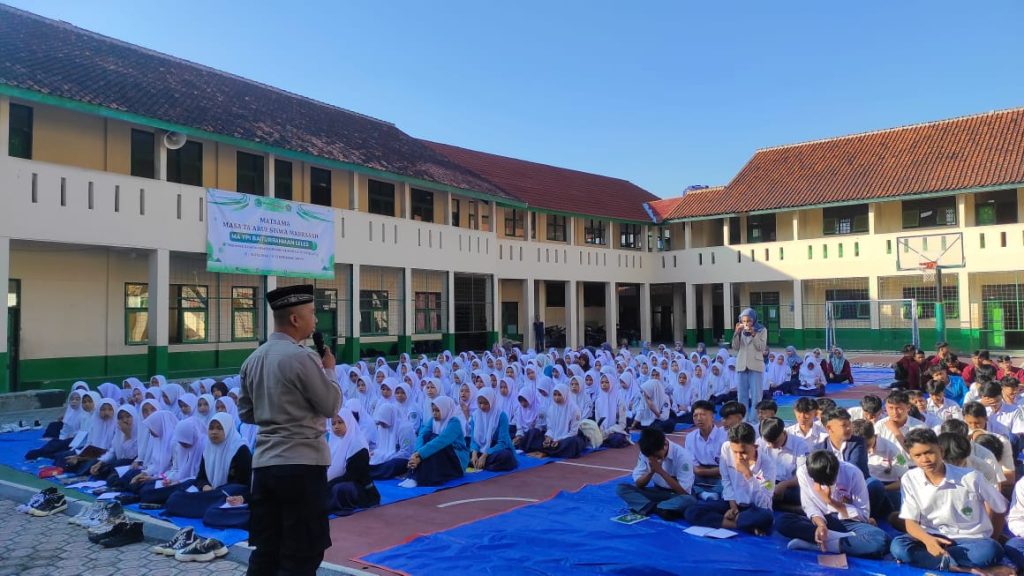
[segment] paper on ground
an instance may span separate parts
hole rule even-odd
[[[123,476],[130,470],[131,466],[132,465],[127,465],[123,466],[115,467],[115,471],[116,473],[119,477]]]
[[[111,500],[121,494],[120,492],[107,492],[98,496],[96,500]]]
[[[73,484],[66,486],[66,488],[73,489],[91,489],[98,488],[106,486],[106,482],[101,480],[97,481],[89,481],[81,482]]]

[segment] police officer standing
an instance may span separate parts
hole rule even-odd
[[[333,354],[328,349],[322,357],[302,344],[316,328],[313,285],[281,287],[267,293],[267,300],[273,312],[275,331],[243,364],[240,371],[241,389],[238,405],[240,420],[259,426],[252,466],[253,476],[250,505],[250,544],[255,548],[250,557],[248,575],[314,575],[323,559],[324,551],[331,545],[326,504],[328,496],[326,472],[331,460],[325,436],[327,420],[339,412],[341,401]]]

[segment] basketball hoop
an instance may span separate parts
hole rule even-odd
[[[919,263],[922,276],[922,280],[925,285],[934,284],[936,279],[937,265],[938,263],[934,261],[927,261]]]

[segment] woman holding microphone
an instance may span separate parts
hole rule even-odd
[[[767,349],[767,329],[757,321],[757,313],[751,308],[745,308],[739,315],[731,345],[732,349],[736,354],[737,398],[746,408],[746,420],[752,423],[757,421],[756,405],[761,400],[763,392],[763,380],[765,368],[764,354]]]

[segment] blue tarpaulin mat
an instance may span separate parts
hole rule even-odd
[[[507,472],[490,472],[486,471],[467,473],[461,478],[449,482],[440,486],[428,487],[404,488],[397,486],[401,480],[397,479],[383,480],[378,480],[374,482],[381,496],[381,505],[390,504],[433,493],[438,491],[463,485],[478,482],[524,470],[538,467],[557,460],[550,458],[536,458],[524,455],[517,455],[518,469]]]
[[[214,538],[229,546],[248,540],[249,535],[247,530],[229,528],[225,529],[211,527],[204,524],[201,519],[196,519],[171,516],[163,516],[159,513],[163,510],[144,510],[139,508],[138,504],[124,506],[125,510],[147,515],[174,524],[177,528],[193,527],[197,535],[204,538]]]
[[[363,561],[416,576],[449,576],[453,574],[514,575],[576,575],[591,574],[646,575],[713,574],[720,576],[735,574],[854,575],[918,576],[927,572],[893,562],[848,558],[849,570],[824,568],[817,563],[817,553],[788,551],[783,536],[758,537],[742,534],[724,541],[684,534],[685,524],[666,522],[654,517],[633,525],[616,524],[611,518],[627,512],[615,493],[615,485],[624,479],[585,488],[575,493],[562,492],[549,501],[523,507],[486,519],[415,539],[405,544],[364,556]]]

